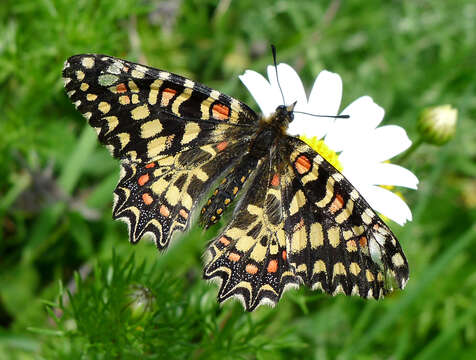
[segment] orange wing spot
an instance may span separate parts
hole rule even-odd
[[[235,186],[233,190],[233,193],[235,196],[238,191],[239,190],[238,187]]]
[[[216,147],[219,152],[225,150],[228,144],[228,142],[227,141],[223,141],[219,143]]]
[[[119,103],[122,105],[126,105],[130,104],[130,100],[129,96],[124,95],[119,97]]]
[[[179,212],[180,216],[185,219],[188,219],[188,212],[186,210],[182,209]]]
[[[121,83],[117,85],[116,88],[117,93],[123,93],[127,92],[127,86],[123,83]]]
[[[339,210],[343,207],[344,203],[343,197],[340,194],[336,194],[335,198],[331,205],[330,206],[330,212],[333,214]]]
[[[234,262],[238,262],[240,260],[241,256],[239,254],[235,253],[230,253],[228,257],[230,261]]]
[[[349,242],[348,240],[346,244],[347,246],[347,250],[348,252],[352,252],[357,251],[357,245],[355,241],[353,240],[349,240]]]
[[[278,263],[277,260],[272,260],[268,263],[267,270],[270,273],[274,273],[276,272],[278,267]]]
[[[301,175],[309,171],[311,167],[311,163],[307,156],[303,155],[300,155],[295,161],[294,165],[299,174],[301,174]]]
[[[214,118],[218,119],[223,120],[227,119],[229,115],[229,109],[227,106],[220,104],[215,104],[212,108],[212,113]]]
[[[175,95],[177,92],[176,90],[169,88],[167,88],[163,90],[161,100],[161,106],[168,106],[168,105],[170,101]]]
[[[271,181],[271,185],[275,187],[280,185],[280,179],[279,174],[275,173],[277,174],[274,174],[272,179]]]
[[[223,210],[224,209],[220,208],[216,210],[216,212],[219,216],[223,211]]]
[[[201,211],[201,214],[204,214],[206,210],[206,209],[204,206]]]
[[[152,196],[148,193],[144,193],[142,196],[142,199],[143,201],[146,205],[150,205],[153,201],[153,200]]]
[[[145,164],[145,168],[154,168],[155,167],[155,163],[151,162],[153,163],[150,163],[146,165]]]
[[[143,174],[145,175],[140,176],[138,180],[138,184],[141,186],[142,186],[148,182],[149,180],[149,174]]]
[[[287,258],[287,254],[285,250],[283,250],[282,253],[282,258],[285,262]]]
[[[359,243],[361,247],[367,247],[367,238],[364,236],[363,236],[359,239]]]
[[[161,205],[159,211],[159,212],[162,216],[167,217],[170,215],[170,211],[169,210],[165,205]]]
[[[256,274],[258,271],[258,267],[255,265],[251,264],[247,264],[245,268],[246,272],[252,275]]]
[[[227,197],[224,201],[224,204],[227,205],[232,201],[228,198]]]
[[[230,241],[224,236],[222,236],[218,241],[224,245],[224,246],[228,246],[230,243]]]

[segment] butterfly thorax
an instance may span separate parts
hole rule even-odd
[[[283,105],[278,106],[275,112],[270,116],[261,118],[258,125],[260,129],[250,143],[249,152],[260,158],[269,154],[271,147],[281,138],[286,135],[289,124],[293,119],[293,113],[294,103],[291,106],[287,107]]]
[[[201,210],[201,222],[204,227],[207,228],[219,220],[223,212],[233,201],[245,184],[249,176],[257,167],[262,159],[270,155],[273,149],[279,148],[280,143],[282,139],[287,136],[286,131],[289,124],[293,119],[293,104],[289,108],[283,105],[277,107],[275,113],[268,117],[262,117],[258,124],[258,130],[249,142],[248,151],[242,156],[240,160],[233,165]]]

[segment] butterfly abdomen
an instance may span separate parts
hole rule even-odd
[[[246,153],[237,165],[230,169],[219,185],[214,191],[211,196],[201,210],[200,220],[203,227],[207,228],[216,223],[220,218],[225,209],[229,206],[236,197],[251,173],[257,166],[259,159],[258,157],[251,153]]]

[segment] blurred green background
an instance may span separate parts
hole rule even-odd
[[[0,359],[9,359],[369,359],[476,359],[476,90],[476,3],[472,0],[346,0],[301,1],[95,0],[3,0],[0,4]],[[305,289],[288,291],[275,309],[262,308],[250,315],[237,303],[216,304],[217,287],[201,281],[201,254],[217,230],[204,231],[194,228],[163,255],[158,254],[151,241],[129,246],[125,225],[111,220],[112,191],[118,179],[118,165],[98,143],[94,132],[66,98],[60,73],[66,57],[85,52],[105,53],[182,74],[238,98],[259,110],[237,77],[249,68],[262,73],[271,61],[269,43],[277,45],[279,60],[295,66],[309,90],[317,73],[324,68],[341,74],[344,84],[343,105],[366,93],[387,110],[384,122],[404,126],[412,140],[417,140],[416,120],[424,107],[449,103],[460,111],[455,138],[443,147],[422,145],[403,163],[421,179],[418,191],[403,192],[415,219],[403,227],[390,223],[407,255],[411,271],[408,287],[378,302],[343,296],[331,297]]]

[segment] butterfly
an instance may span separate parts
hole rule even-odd
[[[246,310],[251,311],[264,304],[275,305],[286,289],[303,285],[334,295],[340,293],[378,299],[392,290],[396,286],[403,289],[408,279],[408,263],[399,243],[391,231],[347,179],[314,150],[298,138],[286,134],[286,128],[293,119],[293,105],[280,105],[270,117],[260,116],[244,103],[201,84],[175,74],[105,55],[82,54],[70,57],[65,63],[63,77],[67,94],[75,106],[97,132],[98,138],[120,162],[120,179],[114,193],[113,218],[127,222],[130,241],[136,244],[145,234],[151,234],[159,250],[167,248],[174,233],[186,231],[195,212],[199,212],[200,224],[206,228],[215,224],[233,203],[234,207],[231,219],[208,245],[205,256],[204,279],[219,281],[218,302],[234,298],[241,301]]]

